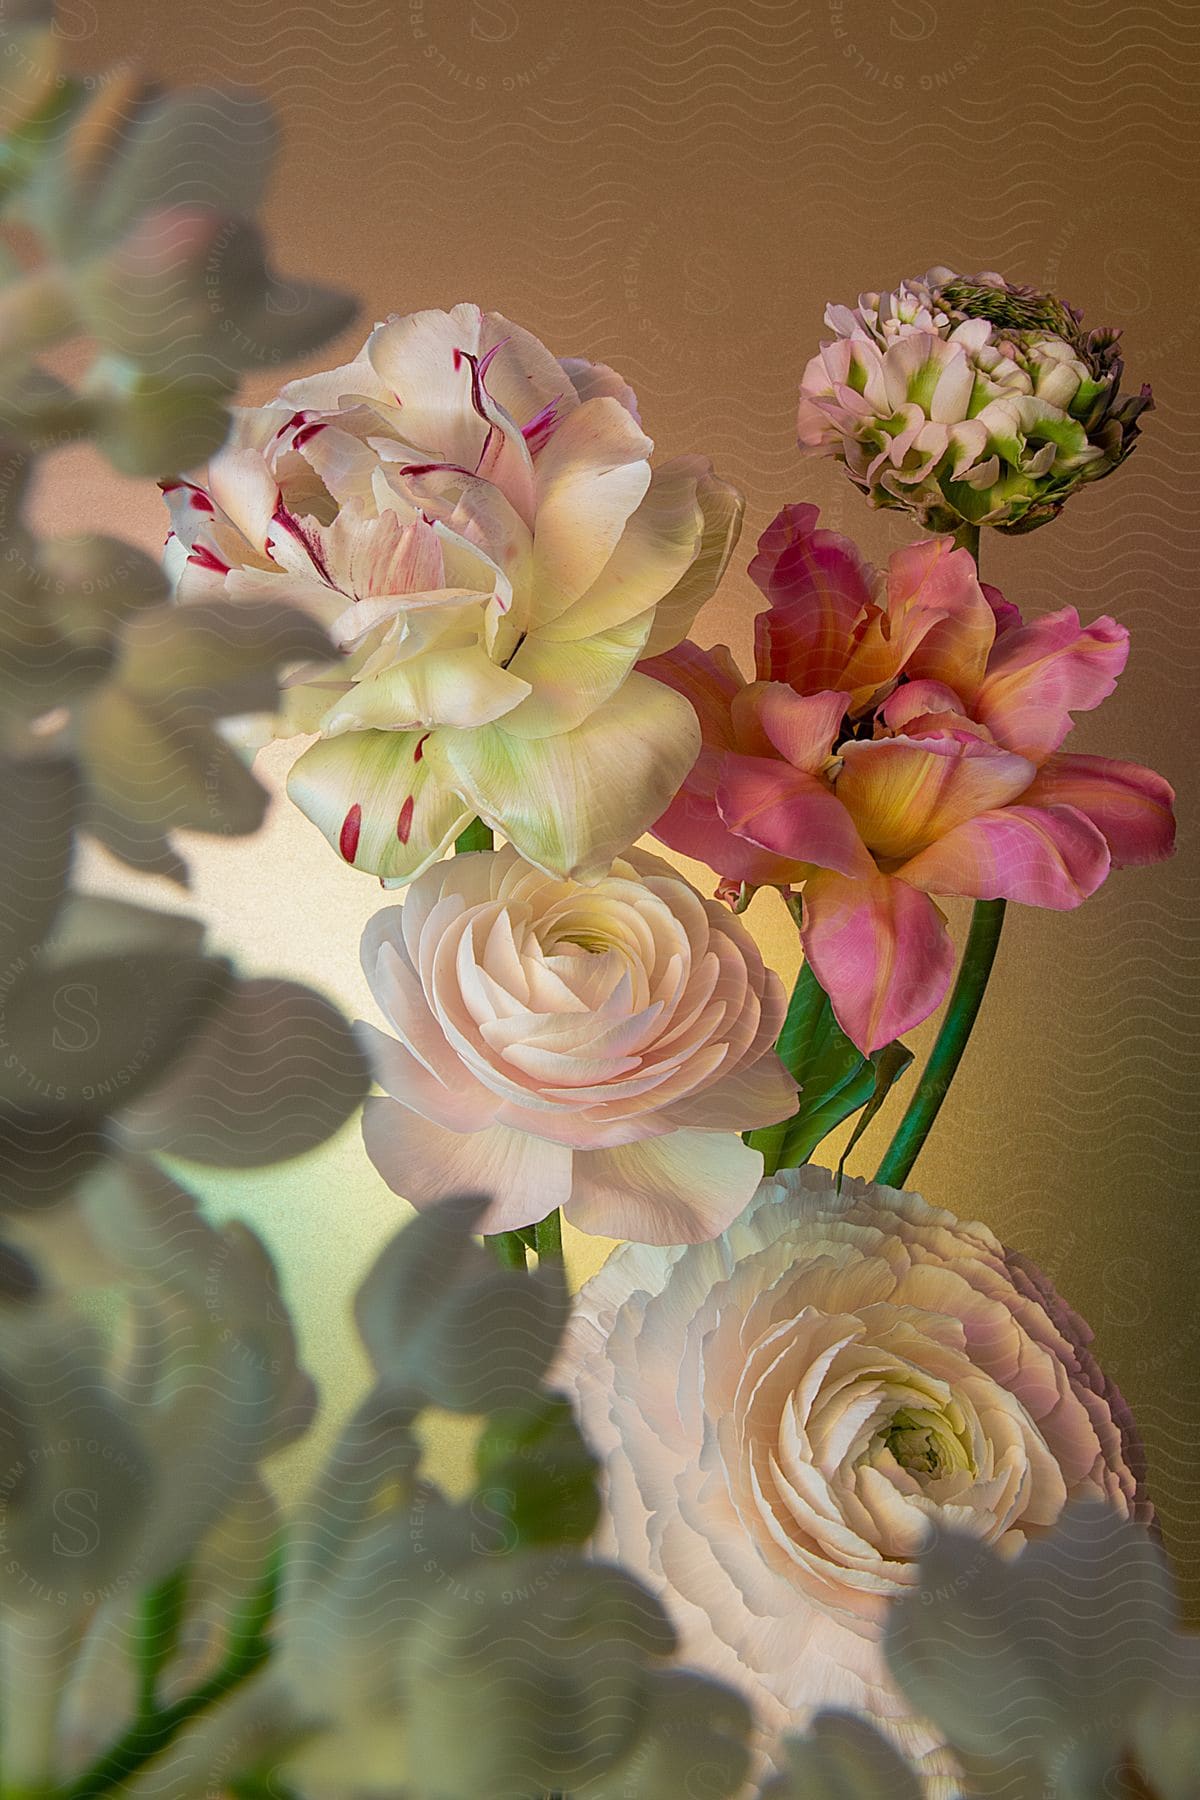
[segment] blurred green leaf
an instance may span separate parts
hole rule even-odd
[[[743,1791],[750,1764],[751,1709],[741,1696],[711,1680],[686,1670],[649,1670],[647,1676],[648,1707],[641,1730],[627,1754],[617,1764],[595,1780],[583,1782],[572,1790],[572,1800],[708,1800],[722,1800]]]
[[[530,1273],[502,1269],[470,1235],[487,1206],[479,1196],[450,1197],[417,1216],[381,1253],[356,1296],[355,1315],[361,1337],[382,1380],[398,1392],[453,1411],[493,1412],[522,1404],[540,1384],[556,1352],[570,1308],[560,1265],[548,1264]]]
[[[1052,1790],[1064,1800],[1088,1800],[1115,1788],[1140,1712],[1155,1696],[1173,1654],[1176,1607],[1166,1563],[1146,1529],[1098,1501],[1071,1506],[1048,1536],[1025,1544],[1019,1558],[1007,1559],[972,1537],[942,1531],[920,1562],[917,1584],[894,1607],[883,1643],[890,1672],[913,1707],[943,1732],[972,1778],[988,1792],[1001,1780],[1020,1796]]]
[[[17,761],[0,755],[0,863],[4,870],[4,884],[0,899],[0,983],[7,984],[18,977],[25,958],[51,927],[64,896],[72,854],[74,829],[79,809],[78,784],[73,766],[65,760]]]
[[[581,1434],[569,1403],[555,1395],[534,1395],[527,1406],[498,1412],[487,1420],[476,1447],[476,1485],[503,1526],[511,1526],[514,1540],[524,1546],[584,1543],[593,1532],[599,1516],[598,1465]]]
[[[84,1119],[106,1116],[156,1082],[217,1005],[229,982],[228,966],[214,959],[158,952],[133,952],[120,956],[82,954],[65,960],[45,954],[0,997],[0,1107],[13,1107],[19,1115],[71,1115]]]
[[[176,1061],[166,1080],[144,1094],[118,1121],[120,1140],[133,1150],[158,1152],[220,1167],[251,1168],[279,1162],[304,1153],[331,1137],[362,1101],[369,1086],[369,1074],[348,1022],[325,998],[298,983],[281,979],[239,979],[215,1008],[190,1046]]]
[[[477,1800],[481,1794],[503,1794],[507,1800],[541,1800],[548,1792],[569,1791],[603,1776],[629,1749],[643,1726],[648,1706],[647,1665],[673,1649],[673,1633],[659,1603],[621,1571],[598,1564],[566,1563],[552,1555],[501,1556],[471,1571],[471,1604],[452,1591],[435,1597],[405,1643],[408,1700],[408,1788],[414,1800]]]
[[[819,1712],[805,1737],[786,1740],[787,1771],[769,1782],[763,1791],[762,1800],[922,1800],[922,1785],[913,1769],[867,1720],[844,1712]]]

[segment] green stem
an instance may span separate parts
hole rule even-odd
[[[535,1228],[537,1253],[540,1261],[551,1261],[561,1262],[563,1258],[562,1241],[562,1227],[560,1211],[556,1208],[542,1221]]]
[[[953,534],[955,546],[969,549],[978,569],[980,540],[980,526],[973,524],[966,523]]]
[[[501,1266],[508,1268],[515,1268],[524,1271],[528,1268],[526,1243],[519,1232],[511,1231],[485,1237],[485,1243],[490,1246]]]
[[[825,996],[806,961],[800,968],[777,1044],[777,1052],[792,1077],[799,1082],[804,1064],[806,1047],[825,1003]],[[774,1125],[758,1128],[745,1134],[746,1144],[764,1154],[764,1177],[778,1171],[792,1123],[790,1118]]]
[[[183,1620],[187,1594],[186,1571],[177,1571],[142,1597],[137,1625],[137,1660],[139,1675],[139,1717],[148,1721],[156,1714],[158,1680],[176,1645]]]
[[[878,1182],[902,1188],[910,1173],[949,1090],[979,1011],[997,951],[1006,905],[1004,900],[977,901],[960,970],[928,1063],[875,1177]]]
[[[492,849],[494,845],[493,831],[481,820],[477,818],[457,837],[455,844],[455,854],[464,854]]]
[[[169,1707],[137,1719],[129,1729],[92,1767],[66,1788],[58,1790],[56,1800],[92,1800],[115,1789],[168,1746],[185,1724],[237,1687],[267,1659],[271,1651],[266,1632],[277,1603],[284,1551],[280,1545],[269,1557],[263,1582],[232,1629],[225,1661],[200,1687]]]

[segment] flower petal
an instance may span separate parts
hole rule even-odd
[[[667,1245],[708,1241],[721,1233],[745,1207],[762,1177],[762,1154],[745,1146],[737,1134],[688,1129],[607,1149],[576,1152],[571,1195],[565,1214],[576,1229],[596,1235]]]
[[[906,883],[926,891],[985,899],[1004,898],[1057,910],[1073,909],[1101,885],[1110,869],[1110,855],[1102,833],[1083,813],[1068,805],[1034,806],[1021,804],[985,812],[961,824],[902,866],[897,875]]]
[[[786,506],[759,540],[759,552],[750,565],[750,575],[770,601],[770,610],[756,618],[756,666],[760,678],[784,682],[803,694],[839,688],[852,642],[854,627],[873,604],[872,576],[852,542],[838,534],[816,529],[817,510],[810,506]]]
[[[444,726],[463,729],[483,725],[512,712],[530,693],[530,684],[491,660],[479,645],[428,652],[385,668],[380,674],[360,680],[334,702],[321,722],[321,730],[335,734],[371,726],[392,732]]]
[[[427,733],[367,730],[350,732],[312,744],[293,765],[287,783],[289,796],[352,866],[384,878],[408,880],[441,857],[473,816],[473,808],[442,782],[427,753],[433,744]]]
[[[1156,862],[1172,854],[1175,839],[1174,790],[1161,776],[1139,765],[1102,757],[1059,753],[1047,759],[1023,799],[1029,804],[1041,807],[1063,805],[1075,808],[1093,821],[1108,843],[1113,867],[1135,866]]]
[[[725,760],[716,798],[720,818],[732,833],[790,860],[836,870],[846,875],[870,875],[875,867],[848,812],[828,786],[815,777],[775,759],[730,754]]]
[[[663,655],[641,662],[642,672],[664,683],[689,700],[698,717],[704,745],[732,751],[738,747],[731,715],[732,702],[746,685],[726,645],[718,645],[706,650],[685,639]]]
[[[534,628],[556,618],[595,582],[615,549],[630,516],[645,495],[652,478],[648,458],[653,445],[624,406],[615,398],[603,397],[581,403],[550,439],[537,462],[537,506],[532,573],[534,604],[530,625]]]
[[[389,1098],[371,1098],[365,1103],[362,1126],[364,1144],[369,1158],[390,1188],[419,1210],[451,1194],[476,1193],[491,1195],[491,1203],[478,1228],[490,1235],[535,1223],[556,1207],[566,1203],[571,1192],[572,1152],[568,1148],[497,1124],[480,1131],[462,1133],[448,1130]]]
[[[1083,628],[1075,609],[1070,607],[1030,623],[1010,628],[997,639],[973,712],[1000,743],[1039,763],[1059,747],[1071,727],[1071,711],[1092,709],[1112,692],[1128,656],[1129,632],[1106,616]]]
[[[828,760],[850,697],[845,692],[826,692],[801,696],[782,683],[760,683],[751,690],[753,709],[765,737],[778,753],[796,768],[815,775]]]
[[[652,609],[610,630],[578,641],[561,642],[531,633],[509,663],[509,673],[529,685],[529,696],[506,719],[505,730],[519,737],[540,738],[575,729],[620,687],[642,654],[653,616]]]
[[[847,743],[842,749],[843,766],[836,784],[837,797],[852,816],[862,839],[878,857],[910,857],[967,818],[1016,798],[1028,786],[1035,772],[1031,762],[966,733],[947,732],[917,739],[900,737]]]
[[[938,909],[929,898],[906,883],[877,872],[869,879],[855,879],[823,870],[807,881],[804,892],[802,944],[820,985],[828,995],[839,1025],[865,1055],[879,1049],[926,1018],[942,1000],[954,967],[954,947]]]
[[[500,829],[528,860],[547,873],[593,881],[607,871],[614,857],[648,829],[680,787],[699,750],[700,732],[692,707],[664,685],[634,671],[616,693],[572,731],[534,741],[516,737],[498,724],[470,732],[440,734],[438,740],[454,776],[480,816]]]
[[[979,584],[976,567],[969,551],[955,548],[944,536],[901,548],[889,558],[886,633],[882,614],[872,618],[849,662],[844,684],[871,693],[903,671],[913,678],[924,678],[946,683],[968,703],[979,687],[995,635],[995,615]]]
[[[406,1045],[362,1020],[356,1023],[355,1036],[368,1059],[374,1079],[391,1098],[443,1128],[460,1133],[478,1130],[493,1119],[500,1105],[499,1097],[489,1092],[457,1057],[453,1059],[452,1079],[444,1081]]]
[[[698,499],[698,483],[707,466],[699,457],[680,457],[653,470],[646,493],[630,515],[609,559],[588,588],[572,603],[542,627],[542,636],[559,641],[580,640],[620,625],[656,606],[683,578],[692,567],[701,548],[705,521]]]
[[[700,543],[691,563],[657,607],[645,655],[658,656],[685,638],[699,611],[718,586],[740,534],[745,503],[738,490],[715,475],[710,464],[700,458],[688,458],[700,470],[695,494],[702,518]]]

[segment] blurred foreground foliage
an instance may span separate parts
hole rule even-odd
[[[284,1515],[262,1463],[309,1428],[317,1405],[266,1249],[243,1224],[211,1225],[159,1156],[248,1170],[315,1147],[354,1113],[367,1079],[347,1023],[301,984],[241,974],[205,949],[203,922],[78,891],[71,876],[80,833],[143,873],[187,882],[176,831],[242,835],[260,825],[267,796],[221,734],[222,719],[273,707],[281,674],[329,649],[310,619],[284,605],[213,602],[176,611],[156,563],[115,536],[37,537],[25,506],[41,458],[84,440],[122,474],[149,477],[192,466],[219,446],[241,374],[317,348],[352,316],[347,297],[272,273],[255,217],[276,142],[268,108],[237,89],[164,93],[123,70],[85,86],[61,69],[52,14],[39,0],[3,0],[0,21],[0,1211],[0,1795],[23,1800],[101,1796],[465,1800],[569,1794],[579,1800],[720,1800],[758,1785],[750,1711],[734,1692],[672,1664],[673,1633],[660,1600],[584,1550],[598,1513],[597,1472],[566,1404],[546,1385],[568,1310],[560,1267],[505,1271],[474,1240],[483,1201],[453,1198],[397,1234],[359,1290],[355,1320],[376,1376],[310,1495]],[[964,1540],[934,1546],[920,1591],[898,1608],[888,1645],[896,1681],[959,1751],[966,1792],[988,1797],[1195,1796],[1200,1688],[1195,1642],[1177,1636],[1162,1559],[1136,1528],[1091,1514],[1076,1516],[1013,1567]],[[825,1714],[766,1779],[771,1800],[909,1800],[916,1780],[865,1721]],[[434,1406],[480,1420],[475,1488],[450,1499],[422,1468],[418,1424]]]

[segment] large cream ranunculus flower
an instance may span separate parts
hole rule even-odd
[[[784,990],[741,923],[723,905],[702,899],[684,878],[658,859],[633,851],[593,886],[547,877],[509,848],[445,861],[415,880],[402,906],[384,909],[367,925],[362,951],[365,973],[396,1038],[360,1026],[376,1078],[390,1097],[367,1100],[362,1129],[368,1153],[390,1186],[420,1208],[452,1192],[480,1192],[494,1198],[482,1228],[495,1233],[531,1224],[560,1205],[578,1229],[601,1235],[672,1244],[714,1237],[743,1208],[762,1176],[762,1155],[743,1144],[739,1132],[785,1118],[795,1109],[796,1088],[773,1049],[785,1011]]]
[[[879,1642],[889,1599],[914,1587],[920,1550],[936,1525],[968,1531],[1009,1553],[1048,1530],[1071,1499],[1100,1496],[1125,1513],[1146,1518],[1140,1449],[1128,1410],[1087,1349],[1090,1333],[1039,1272],[979,1223],[965,1223],[917,1196],[847,1178],[839,1194],[825,1169],[792,1169],[764,1182],[746,1212],[715,1242],[674,1250],[622,1245],[582,1291],[558,1376],[577,1395],[583,1428],[606,1471],[609,1494],[599,1545],[660,1591],[680,1630],[684,1660],[737,1684],[753,1702],[769,1745],[821,1707],[844,1707],[874,1716],[944,1792],[951,1765],[929,1728],[911,1718],[886,1673]]]
[[[700,456],[681,456],[653,467],[631,389],[608,366],[553,356],[532,334],[498,315],[467,304],[392,318],[377,326],[350,365],[288,383],[273,404],[236,413],[231,443],[211,462],[205,483],[166,483],[173,528],[166,557],[182,599],[283,597],[307,608],[341,651],[340,662],[294,673],[277,731],[319,736],[293,767],[288,792],[351,866],[404,882],[440,857],[477,814],[548,872],[593,878],[646,829],[672,798],[700,748],[692,707],[634,666],[680,642],[721,576],[740,529],[741,499]]]

